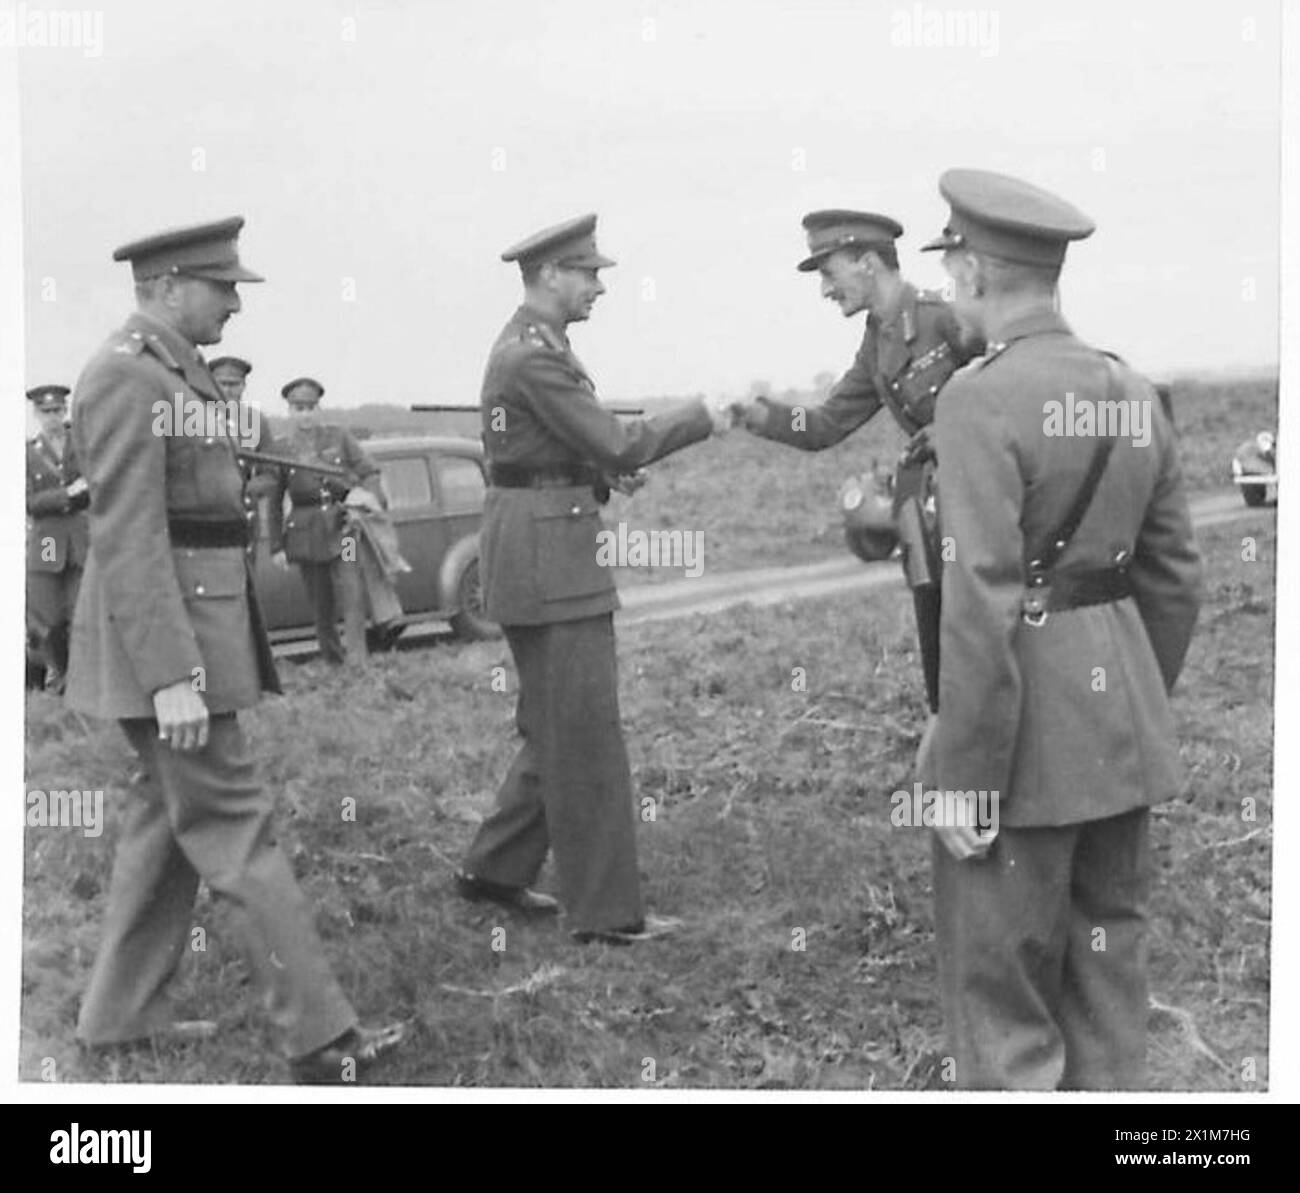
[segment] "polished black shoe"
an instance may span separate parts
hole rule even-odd
[[[640,923],[620,929],[575,931],[571,934],[578,943],[589,943],[594,942],[618,945],[627,945],[659,939],[674,934],[684,926],[683,921],[677,918],[647,915]]]
[[[556,915],[560,909],[559,902],[552,897],[525,887],[511,887],[485,880],[465,871],[458,871],[455,877],[455,884],[459,895],[471,901],[489,901],[527,916],[538,917]]]
[[[364,1082],[384,1057],[391,1054],[401,1043],[406,1033],[405,1024],[393,1024],[380,1028],[355,1027],[324,1047],[290,1062],[293,1079],[298,1084],[354,1084]]]

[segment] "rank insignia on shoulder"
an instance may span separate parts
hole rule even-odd
[[[112,349],[115,354],[138,355],[143,347],[143,338],[140,332],[132,332]]]

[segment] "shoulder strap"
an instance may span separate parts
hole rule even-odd
[[[1027,565],[1031,575],[1045,573],[1051,569],[1064,551],[1086,515],[1116,442],[1115,436],[1107,436],[1099,441],[1081,486],[1065,517],[1047,537],[1045,546]],[[1108,376],[1107,401],[1116,401],[1120,386],[1116,361],[1108,355],[1103,354]]]

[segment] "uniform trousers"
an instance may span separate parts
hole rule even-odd
[[[75,609],[82,573],[81,567],[69,566],[58,572],[28,570],[26,587],[27,607],[32,619],[40,628],[42,636],[42,652],[47,670],[47,686],[59,686],[67,670],[71,619]]]
[[[640,925],[643,917],[637,862],[631,774],[619,716],[615,639],[612,613],[546,625],[504,627],[520,682],[515,724],[524,741],[499,791],[495,809],[482,823],[466,859],[466,869],[477,877],[508,887],[526,887],[538,877],[549,847],[554,853],[560,899],[572,931],[608,931]]]
[[[139,1039],[165,1027],[172,1015],[164,990],[193,938],[193,905],[200,878],[217,895],[229,900],[236,911],[244,954],[290,1058],[300,1057],[335,1040],[357,1023],[356,1015],[334,977],[313,924],[311,911],[272,832],[272,800],[254,778],[254,767],[234,713],[212,716],[208,744],[199,751],[179,752],[159,740],[156,720],[126,719],[122,725],[145,770],[118,842],[100,945],[78,1023],[77,1036],[94,1045]]]
[[[1140,808],[1121,815],[1059,827],[1002,828],[986,859],[955,861],[937,839],[933,842],[935,915],[941,989],[958,1086],[969,1089],[1143,1089],[1147,1016],[1146,929],[1149,882],[1149,809]]]
[[[350,658],[353,662],[363,662],[367,659],[365,598],[360,565],[357,561],[337,557],[325,563],[297,562],[313,609],[318,641],[322,656],[330,663],[339,664]],[[344,623],[344,633],[341,641],[338,626],[340,616]]]

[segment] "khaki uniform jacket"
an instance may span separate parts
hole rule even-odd
[[[955,370],[981,351],[984,345],[966,342],[950,307],[938,294],[918,290],[905,281],[900,304],[888,322],[883,323],[873,314],[868,316],[863,340],[852,365],[821,405],[802,407],[803,427],[793,427],[793,407],[761,397],[766,419],[756,432],[761,436],[813,452],[834,446],[887,406],[902,430],[909,436],[932,421],[938,393]]]
[[[1168,693],[1182,666],[1199,607],[1200,566],[1181,478],[1175,434],[1151,384],[1121,364],[1123,400],[1140,403],[1150,442],[1132,433],[1118,439],[1087,514],[1055,569],[1106,568],[1121,550],[1130,550],[1133,598],[1050,613],[1038,628],[1021,620],[1026,566],[1064,519],[1081,487],[1099,438],[1048,434],[1048,402],[1099,403],[1108,399],[1107,358],[1077,339],[1055,311],[1045,308],[1021,318],[985,356],[954,376],[942,393],[936,421],[941,532],[950,550],[943,572],[939,720],[932,746],[933,774],[920,778],[937,790],[998,790],[1001,823],[1014,826],[1063,825],[1115,815],[1176,796],[1182,781]]]
[[[591,379],[570,348],[563,330],[525,306],[507,323],[491,352],[482,391],[483,441],[488,462],[536,470],[589,467],[610,474],[626,474],[710,435],[713,423],[703,401],[695,400],[648,419],[622,419],[599,406]],[[537,625],[595,616],[619,608],[612,570],[597,563],[598,535],[603,526],[593,488],[589,485],[548,488],[489,488],[481,534],[481,562],[488,616],[502,625]]]
[[[108,718],[152,717],[152,693],[184,679],[196,686],[213,714],[255,705],[262,690],[280,690],[252,588],[244,548],[172,549],[168,519],[244,522],[243,476],[235,455],[237,428],[225,420],[205,420],[213,434],[160,433],[178,396],[185,409],[225,401],[196,349],[174,330],[138,312],[91,359],[77,383],[71,435],[90,487],[90,550],[74,621],[67,701],[72,708]]]
[[[290,470],[282,477],[270,503],[270,535],[272,551],[283,550],[290,562],[325,563],[342,556],[347,512],[341,502],[351,488],[365,484],[383,502],[382,487],[372,481],[381,470],[348,430],[333,424],[294,425],[284,439],[276,441],[276,450],[294,459],[348,469],[348,480],[303,470]],[[283,512],[283,495],[287,493],[293,506],[286,517]]]
[[[39,434],[27,443],[27,471],[26,510],[28,515],[27,542],[27,571],[60,573],[70,567],[77,568],[84,566],[88,545],[88,534],[85,512],[89,497],[69,498],[65,488],[81,475],[70,437],[65,439],[64,455],[61,460],[43,434]]]

